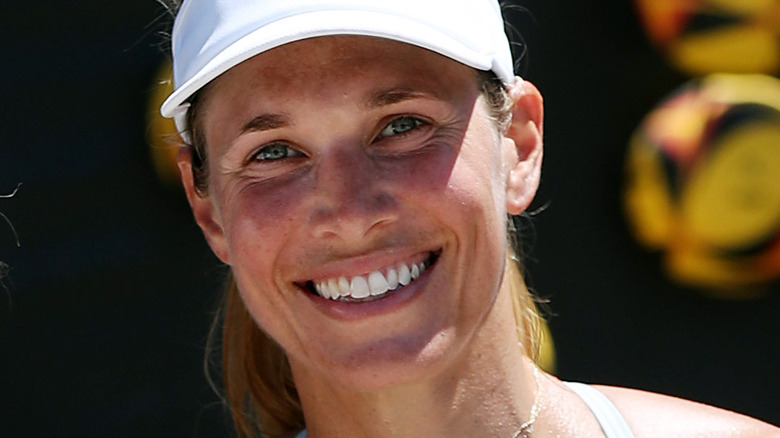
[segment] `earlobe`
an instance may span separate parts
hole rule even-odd
[[[229,260],[225,236],[221,221],[213,204],[211,197],[198,191],[195,185],[192,164],[192,151],[190,147],[182,147],[179,152],[177,158],[177,162],[180,173],[183,187],[197,224],[199,225],[210,247],[217,257],[224,263],[229,264]]]
[[[507,188],[506,207],[508,213],[514,215],[522,213],[530,204],[534,197],[539,184],[543,151],[543,104],[542,97],[538,90],[529,82],[519,80],[509,88],[509,94],[514,103],[512,113],[512,120],[505,134],[507,162],[509,167],[507,174]]]

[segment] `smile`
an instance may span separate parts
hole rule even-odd
[[[350,277],[345,276],[312,282],[314,291],[321,297],[336,301],[353,302],[365,302],[380,299],[394,291],[404,287],[415,281],[429,268],[435,263],[439,253],[431,253],[421,262],[400,262],[396,265],[373,271],[367,274]]]

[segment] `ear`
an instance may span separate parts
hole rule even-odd
[[[223,227],[221,223],[221,219],[213,203],[211,196],[200,192],[195,187],[192,164],[192,148],[188,147],[181,147],[177,156],[177,163],[181,176],[182,184],[195,219],[202,231],[210,247],[217,257],[224,263],[229,264],[229,260],[225,235]]]
[[[513,102],[512,120],[504,136],[505,144],[505,162],[509,168],[506,187],[506,205],[508,213],[514,215],[522,213],[529,206],[535,195],[539,185],[543,150],[543,103],[541,94],[533,84],[519,79],[508,88],[509,95]]]

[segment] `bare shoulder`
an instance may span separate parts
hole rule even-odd
[[[661,437],[699,437],[780,438],[780,428],[743,415],[722,409],[674,397],[631,389],[607,386],[595,386],[601,391],[614,403],[638,438]]]

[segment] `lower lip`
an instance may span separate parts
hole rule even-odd
[[[439,259],[433,265],[428,268],[416,279],[408,285],[387,293],[381,298],[363,302],[349,302],[332,300],[310,293],[305,293],[321,312],[334,319],[345,321],[352,321],[365,319],[392,312],[402,307],[419,296],[429,280],[431,272],[437,268]]]

